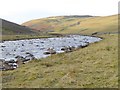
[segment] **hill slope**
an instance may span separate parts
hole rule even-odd
[[[23,34],[33,34],[36,32],[31,29],[25,26],[22,26],[15,23],[11,22],[1,19],[0,20],[1,22],[2,20],[2,28],[1,32],[2,30],[2,35],[16,35],[20,34],[18,35]]]
[[[22,24],[23,25],[24,25],[37,30],[40,31],[45,31],[51,33],[60,33],[64,34],[68,33],[68,34],[72,33],[76,34],[74,33],[85,34],[91,34],[96,32],[96,28],[97,30],[97,32],[112,32],[110,31],[114,32],[113,29],[116,31],[117,30],[117,26],[118,20],[117,21],[118,16],[117,15],[113,15],[113,16],[100,17],[84,16],[63,16],[51,17],[39,19],[29,21]]]

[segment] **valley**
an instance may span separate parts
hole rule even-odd
[[[8,34],[2,35],[4,38],[3,42],[6,41],[14,40],[29,39],[29,40],[34,38],[36,42],[39,39],[44,37],[44,39],[51,38],[64,38],[66,34],[67,35],[81,35],[93,37],[98,37],[102,38],[102,40],[98,42],[92,43],[88,46],[84,48],[80,48],[72,52],[65,53],[67,52],[53,54],[45,58],[41,58],[37,60],[35,59],[32,60],[25,64],[21,64],[17,69],[13,70],[3,71],[0,74],[2,77],[2,82],[3,88],[42,88],[40,87],[47,88],[99,88],[117,88],[118,86],[118,33],[118,15],[107,16],[103,17],[97,16],[78,16],[74,15],[76,16],[57,16],[39,19],[29,21],[22,24],[21,26],[29,27],[34,33],[34,34],[30,32],[29,34],[21,35],[15,35],[13,33],[12,37]],[[71,43],[75,41],[71,41],[69,45],[78,44],[73,43]],[[57,45],[61,45],[58,43],[63,43],[58,41]],[[51,43],[47,43],[45,45],[49,44]],[[78,37],[77,40],[79,40]]]

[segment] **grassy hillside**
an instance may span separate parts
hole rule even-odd
[[[1,36],[0,40],[11,40],[26,39],[37,38],[41,38],[48,37],[48,35],[47,34],[43,32],[39,32],[39,33],[36,31],[30,28],[25,26],[19,25],[15,23],[1,19],[0,21],[2,22],[2,28],[0,25],[0,34],[1,32],[0,38]]]
[[[23,65],[15,70],[11,71],[5,71],[2,73],[3,81],[3,87],[12,88],[24,87],[25,88],[33,88],[48,87],[59,88],[63,87],[76,88],[106,88],[117,88],[118,86],[118,45],[117,41],[118,39],[118,35],[115,35],[111,34],[109,35],[104,35],[100,36],[106,38],[100,42],[92,44],[90,46],[83,49],[80,49],[76,51],[69,53],[63,53],[55,55],[42,59],[38,60],[34,60],[24,65]]]
[[[19,24],[14,23],[1,19],[2,23],[2,27],[1,30],[2,28],[1,32],[2,30],[2,35],[22,35],[25,34],[23,35],[28,34],[36,34],[34,33],[36,32],[31,29],[25,26],[17,25]]]
[[[116,15],[112,15],[114,16],[98,17],[94,17],[88,16],[87,18],[87,16],[83,18],[84,17],[67,16],[67,17],[65,16],[51,17],[40,19],[32,20],[24,23],[22,24],[31,28],[37,29],[39,31],[45,31],[51,33],[60,33],[64,34],[68,33],[69,34],[73,33],[82,34],[91,34],[97,32],[115,32],[117,30],[118,16]]]

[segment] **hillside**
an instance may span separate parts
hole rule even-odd
[[[90,34],[98,32],[112,32],[116,32],[117,28],[117,23],[118,23],[117,19],[118,17],[117,15],[113,15],[113,16],[100,17],[86,16],[61,16],[51,17],[39,19],[29,21],[22,24],[23,25],[24,25],[37,30],[40,31],[44,31],[50,33],[56,33],[69,34],[73,33],[80,34]],[[97,28],[97,32],[96,30]],[[113,30],[114,28],[114,31]]]
[[[36,32],[31,29],[25,26],[22,26],[12,22],[1,19],[0,21],[2,21],[2,28],[1,32],[2,30],[2,35],[22,35],[25,34],[23,35],[28,34],[36,34],[34,33]]]

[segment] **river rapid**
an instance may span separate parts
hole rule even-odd
[[[48,48],[51,48],[55,50],[57,52],[55,53],[60,53],[65,52],[61,50],[61,48],[66,47],[73,47],[78,48],[76,47],[87,45],[85,44],[97,42],[103,39],[100,39],[102,38],[88,36],[74,35],[67,35],[69,36],[61,37],[50,38],[36,39],[31,39],[11,41],[5,41],[1,43],[0,44],[0,59],[5,59],[3,60],[8,61],[12,59],[16,60],[15,56],[21,56],[25,58],[30,58],[26,56],[28,55],[28,53],[32,54],[34,57],[38,59],[43,58],[48,56],[50,55],[45,55],[44,52],[46,52]]]

